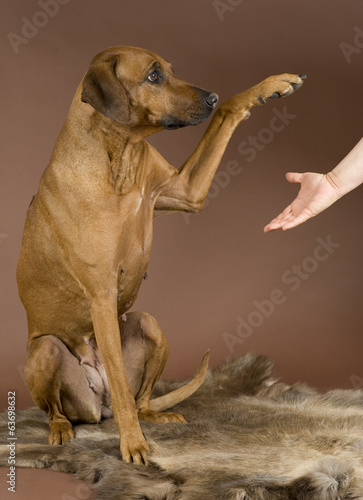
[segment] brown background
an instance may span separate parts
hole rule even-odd
[[[206,349],[211,348],[212,366],[227,358],[255,350],[275,359],[279,374],[288,384],[300,380],[324,390],[335,387],[351,388],[363,382],[362,352],[363,348],[362,188],[358,188],[321,215],[292,231],[263,234],[263,226],[292,201],[298,189],[284,181],[285,171],[330,171],[362,137],[363,36],[355,40],[355,26],[363,30],[363,1],[351,0],[306,0],[302,2],[282,0],[219,0],[219,15],[214,0],[117,0],[63,0],[54,17],[44,16],[44,8],[35,0],[4,0],[1,21],[1,134],[0,235],[1,283],[0,314],[0,409],[7,406],[7,391],[16,390],[18,409],[32,404],[21,375],[26,358],[26,316],[17,295],[15,273],[26,210],[48,160],[74,92],[93,55],[111,45],[133,45],[151,49],[173,63],[179,77],[219,94],[221,101],[272,74],[292,72],[309,74],[307,82],[297,94],[254,110],[250,119],[238,128],[221,163],[220,172],[227,172],[228,161],[234,161],[239,173],[233,177],[221,174],[211,189],[208,205],[201,214],[185,218],[181,213],[156,220],[154,243],[147,279],[141,289],[135,308],[152,313],[159,321],[170,344],[170,357],[163,376],[180,379],[192,375]],[[56,474],[17,470],[17,499],[48,498],[51,487],[53,500],[90,498],[74,480]],[[206,127],[202,126],[159,134],[150,140],[174,166],[180,166],[194,148]],[[247,339],[228,350],[223,333],[237,334],[238,317],[246,321],[262,320]],[[7,36],[11,32],[21,36],[25,19],[44,25],[15,52]],[[274,289],[279,289],[285,299],[268,317],[256,316],[257,304],[267,300]],[[313,257],[319,237],[326,241],[328,236],[339,245],[326,260],[319,262]],[[308,269],[296,290],[282,276],[292,276],[294,264]],[[291,116],[278,132],[271,129],[271,119],[284,109]],[[252,162],[241,144],[257,136],[257,145]],[[4,474],[0,478],[0,497],[7,493]],[[351,56],[343,55],[342,43],[350,44]],[[48,486],[41,480],[46,473]]]

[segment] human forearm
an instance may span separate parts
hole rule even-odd
[[[333,170],[326,175],[326,177],[329,182],[337,191],[340,197],[346,194],[358,186],[363,183],[363,137],[350,152]]]

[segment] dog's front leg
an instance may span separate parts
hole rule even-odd
[[[155,207],[156,211],[178,211],[199,212],[202,208],[210,186],[221,159],[234,130],[241,121],[250,117],[250,108],[266,103],[267,98],[288,96],[301,86],[305,75],[300,76],[287,74],[270,77],[248,90],[234,96],[220,106],[196,149],[182,167],[174,173],[169,182],[164,185]]]
[[[138,464],[147,463],[147,458],[148,446],[144,438],[141,430],[137,413],[135,401],[132,395],[127,378],[122,356],[120,331],[118,321],[116,303],[117,297],[110,293],[105,297],[97,297],[92,300],[91,309],[91,313],[95,335],[97,343],[105,369],[110,389],[113,415],[119,429],[120,437],[120,448],[122,457],[125,462],[133,462]]]

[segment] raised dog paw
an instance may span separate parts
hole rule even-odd
[[[291,95],[295,91],[300,88],[306,78],[306,75],[296,75],[284,73],[286,74],[283,74],[269,77],[256,86],[254,89],[256,93],[256,104],[260,105],[265,104],[267,99],[272,98],[276,98],[285,97]]]
[[[48,443],[52,445],[60,445],[65,443],[75,438],[75,434],[72,426],[69,422],[55,423],[53,421],[50,425],[50,432],[48,438]]]

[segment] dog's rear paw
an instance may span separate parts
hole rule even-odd
[[[52,422],[50,425],[50,432],[48,438],[48,443],[52,445],[60,445],[65,443],[75,438],[75,434],[72,425],[68,422],[56,423]]]
[[[182,415],[176,413],[158,412],[151,410],[142,410],[138,412],[139,419],[149,422],[159,424],[165,424],[173,422],[186,423],[186,421]]]
[[[266,79],[256,86],[256,104],[265,104],[267,99],[271,98],[275,98],[284,97],[288,96],[301,87],[307,75],[282,74],[280,75],[272,76]]]

